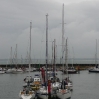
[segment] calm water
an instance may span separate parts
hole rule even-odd
[[[73,87],[72,98],[70,99],[98,99],[99,95],[99,74],[92,73],[88,73],[88,71],[81,71],[80,74],[74,74],[70,75],[71,80],[73,81]],[[21,90],[23,82],[23,78],[27,75],[29,74],[27,73],[23,74],[0,74],[0,99],[19,99],[19,96],[18,95],[20,90]],[[60,71],[58,75],[59,77],[60,75]],[[34,75],[34,73],[31,73],[31,75]],[[37,73],[36,71],[35,73]]]

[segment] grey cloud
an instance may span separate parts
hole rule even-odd
[[[14,51],[16,42],[18,45],[18,57],[20,58],[21,53],[22,54],[24,58],[28,49],[29,44],[29,22],[32,21],[32,58],[39,58],[40,54],[44,59],[45,55],[45,29],[46,21],[45,16],[47,12],[49,15],[49,32],[48,30],[49,36],[49,56],[51,57],[51,41],[55,39],[56,39],[56,43],[58,46],[57,50],[59,54],[56,56],[60,57],[61,53],[61,40],[62,35],[61,31],[62,11],[62,4],[64,1],[65,9],[65,29],[65,38],[69,37],[67,38],[69,39],[68,44],[70,51],[72,47],[73,46],[75,50],[75,57],[80,58],[92,57],[92,59],[95,52],[95,43],[96,37],[98,40],[99,34],[99,27],[98,29],[99,23],[99,19],[98,21],[99,16],[98,11],[99,13],[99,1],[91,0],[85,1],[87,0],[75,0],[75,3],[74,0],[34,0],[15,0],[11,1],[7,0],[1,0],[0,3],[0,43],[1,48],[0,54],[0,58],[9,58],[6,56],[10,56],[10,47],[12,46]],[[44,42],[40,42],[43,40]]]

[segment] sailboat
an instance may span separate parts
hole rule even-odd
[[[46,16],[46,60],[45,73],[45,79],[41,87],[37,92],[39,98],[44,99],[48,99],[48,97],[52,97],[53,95],[52,91],[51,90],[51,85],[50,81],[48,81],[47,69],[48,65],[48,13]]]
[[[35,91],[33,91],[30,85],[30,81],[29,83],[30,79],[30,71],[29,72],[29,81],[27,82],[27,86],[25,88],[24,87],[22,91],[20,91],[19,96],[21,99],[34,99],[35,97]],[[30,22],[30,47],[29,51],[30,49],[29,53],[30,51],[29,56],[29,70],[30,70],[31,62],[31,34],[32,22]]]
[[[16,52],[15,56],[16,64],[15,63],[16,67],[12,67],[13,60],[12,57],[12,46],[11,49],[11,57],[10,61],[11,65],[11,68],[7,69],[6,72],[7,73],[14,74],[19,73],[23,73],[23,70],[20,68],[18,68],[17,63],[17,43],[16,46]]]
[[[66,44],[65,57],[65,61],[66,67],[67,73],[66,71],[67,76],[66,80],[65,78],[67,85],[66,83],[66,87],[72,91],[73,90],[73,86],[72,82],[69,77],[68,68],[68,50],[67,43],[68,39],[66,39]]]
[[[23,70],[22,69],[18,67],[17,60],[18,62],[17,55],[17,43],[16,45],[16,50],[15,57],[16,67],[14,72],[12,73],[23,73]]]
[[[69,81],[68,72],[67,70],[66,74],[67,72],[67,77],[68,78],[64,79],[64,73],[62,76],[63,79],[60,87],[56,92],[58,98],[61,99],[67,99],[71,98],[71,96],[72,84],[70,80]],[[68,69],[68,67],[67,62],[66,60],[66,65]],[[63,73],[64,71],[64,63],[63,65]],[[62,63],[63,61],[63,57],[62,58]],[[61,54],[63,55],[63,53]],[[66,52],[67,54],[67,51]],[[66,55],[66,57],[67,57],[67,56]]]
[[[62,75],[62,81],[61,86],[57,91],[56,93],[58,98],[61,99],[66,99],[71,98],[71,91],[67,88],[66,87],[66,82],[64,78],[64,75]],[[63,64],[63,59],[64,53],[63,49],[64,41],[64,5],[63,3],[63,8],[62,13],[63,11],[62,16],[62,62]],[[64,63],[63,65],[63,73],[64,71]]]
[[[12,54],[12,46],[11,48],[11,53],[10,51],[11,56],[10,61],[11,67],[6,70],[6,73],[9,74],[9,73],[12,74],[16,72],[16,70],[13,66],[12,68],[13,63]]]
[[[99,67],[97,61],[97,39],[96,41],[96,48],[95,61],[95,67],[94,68],[90,68],[88,71],[90,72],[99,73]]]
[[[54,55],[53,54],[53,45],[52,48],[52,63],[53,61],[52,66],[52,70],[53,68],[52,72],[49,73],[49,77],[47,77],[51,80],[52,88],[54,91],[60,87],[60,80],[57,76],[56,69],[56,41],[55,38],[52,44],[54,43]],[[53,57],[53,55],[54,56],[54,60]]]
[[[65,69],[67,70],[64,70],[65,75],[68,71],[68,74],[76,74],[78,71],[74,68],[73,64],[74,60],[74,57],[72,59],[72,66],[69,66]],[[73,55],[74,56],[74,52]],[[72,47],[72,49],[73,49],[73,48]]]

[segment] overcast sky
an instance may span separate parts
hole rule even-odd
[[[74,57],[77,58],[93,58],[95,57],[96,45],[96,38],[98,42],[97,46],[98,45],[99,47],[99,0],[0,0],[0,59],[10,58],[11,46],[13,51],[13,56],[14,54],[16,45],[17,43],[17,54],[18,58],[21,58],[21,54],[23,58],[26,58],[28,49],[29,49],[29,41],[30,25],[30,21],[32,21],[32,37],[31,35],[32,43],[32,48],[31,57],[37,59],[45,58],[45,47],[46,27],[46,15],[48,12],[48,41],[49,58],[51,58],[51,50],[52,42],[55,38],[56,39],[57,51],[57,58],[60,58],[62,45],[61,47],[62,35],[62,6],[64,2],[64,20],[66,24],[65,25],[65,34],[64,36],[65,40],[68,36],[68,49],[69,57],[72,57],[74,52]],[[99,48],[98,51],[99,53]]]

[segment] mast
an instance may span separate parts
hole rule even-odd
[[[69,39],[66,39],[66,47],[65,56],[65,60],[66,68],[67,72],[66,70],[67,73],[67,77],[68,75],[68,54],[67,41]]]
[[[96,49],[95,60],[95,65],[97,65],[97,38],[96,40]]]
[[[52,41],[52,71],[53,69],[53,42],[55,41]]]
[[[63,72],[64,74],[64,60],[63,62],[64,54],[64,5],[63,3],[62,14],[62,62]],[[62,80],[65,78],[63,76],[65,75],[62,75]],[[64,80],[63,82],[63,87],[64,85]],[[65,87],[61,88],[64,89],[64,88]]]
[[[48,13],[46,16],[46,79],[45,77],[46,85],[46,90],[47,88],[47,83],[48,79],[47,74],[48,60]]]
[[[62,15],[62,58],[63,56],[63,52],[64,40],[64,5],[63,3]]]
[[[11,58],[10,60],[11,64],[11,68],[12,66],[13,61],[12,58],[12,46],[11,49],[11,53],[10,51]]]
[[[73,55],[72,60],[72,67],[73,69],[74,59],[74,50],[72,46]]]
[[[63,73],[64,71],[64,67],[63,58],[64,52],[63,48],[64,44],[64,5],[63,3],[62,15],[62,62],[63,66],[62,64],[63,68]]]
[[[55,49],[56,45],[56,40],[54,38],[54,67],[53,65],[54,77],[55,75],[56,63],[56,47]]]
[[[21,54],[21,68],[23,64],[23,59]]]
[[[15,54],[16,60],[16,69],[17,67],[17,43],[16,46],[16,56]]]
[[[26,66],[27,66],[29,58],[28,54],[28,50],[25,58],[25,62]]]
[[[31,62],[31,34],[32,22],[30,22],[30,42],[29,55],[29,76],[30,76],[30,72]],[[29,78],[30,78],[30,77],[29,77]]]

